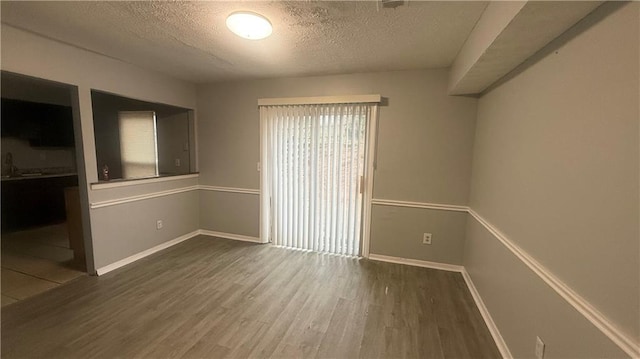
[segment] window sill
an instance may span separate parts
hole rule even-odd
[[[177,175],[173,175],[161,176],[149,178],[127,179],[116,179],[108,181],[102,181],[94,183],[90,185],[91,190],[99,190],[120,187],[124,187],[145,184],[163,182],[171,181],[176,180],[182,180],[192,178],[198,178],[200,173],[189,173],[191,174]]]

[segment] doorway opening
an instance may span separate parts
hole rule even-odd
[[[72,86],[2,71],[1,81],[1,108],[2,114],[1,157],[2,161],[1,206],[2,227],[1,246],[1,283],[2,307],[55,287],[87,273],[87,262],[84,238],[74,125],[74,91]]]

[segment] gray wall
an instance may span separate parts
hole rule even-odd
[[[96,150],[96,160],[98,165],[95,169],[99,179],[102,180],[102,169],[105,164],[109,167],[109,179],[122,179],[122,169],[118,112],[118,103],[116,98],[106,94],[92,92],[92,107],[94,134],[94,138]]]
[[[616,358],[625,357],[625,353],[605,336],[580,313],[543,281],[478,222],[472,217],[468,215],[466,250],[464,264],[508,347],[514,358],[534,358],[535,339],[537,335],[546,343],[545,358]]]
[[[198,201],[196,192],[188,192],[108,207],[89,210],[86,203],[117,199],[130,195],[143,195],[152,193],[159,188],[157,184],[141,184],[130,187],[94,190],[88,185],[98,180],[91,97],[92,89],[150,102],[167,104],[189,109],[195,108],[196,90],[194,85],[120,61],[58,42],[2,24],[1,34],[2,40],[1,68],[8,71],[76,86],[78,95],[75,111],[79,113],[81,140],[82,158],[78,155],[78,166],[81,172],[86,168],[79,180],[85,202],[83,203],[85,228],[90,227],[85,233],[87,239],[86,246],[89,250],[89,271],[135,254],[166,241],[191,232],[198,229]],[[190,181],[169,181],[161,186],[162,190],[172,190],[196,184],[197,179]],[[155,230],[156,219],[162,219],[166,224],[162,231]]]
[[[256,237],[259,237],[259,195],[210,191],[200,191],[200,228],[210,230],[226,233],[239,234]]]
[[[371,253],[397,257],[423,260],[457,265],[462,264],[462,258],[465,234],[467,213],[437,210],[373,205],[372,213],[371,234]],[[426,232],[432,234],[432,244],[427,246],[422,244],[422,234]]]
[[[259,172],[255,169],[260,155],[259,114],[257,104],[258,98],[318,96],[379,93],[389,101],[380,108],[378,136],[378,165],[374,180],[374,198],[423,202],[466,205],[468,197],[471,159],[477,100],[469,98],[447,96],[448,69],[375,73],[280,79],[224,83],[198,87],[198,124],[200,184],[217,186],[259,189]],[[372,253],[459,264],[464,233],[460,228],[460,213],[402,209],[402,213],[411,211],[412,221],[401,220],[396,214],[398,209],[384,207],[373,210],[371,242]],[[258,199],[235,202],[228,197],[246,197],[251,195],[237,194],[214,195],[204,193],[201,202],[201,228],[216,231],[224,231],[221,223],[215,220],[214,214],[226,212],[226,216],[236,216],[228,211],[229,202],[242,206],[237,212],[241,218],[229,218],[226,222],[237,223],[226,230],[237,230],[244,235],[257,235]],[[422,232],[436,232],[433,246],[421,246]],[[400,235],[397,231],[400,223],[404,229]]]
[[[469,205],[586,299],[632,337],[639,338],[639,239],[638,73],[638,4],[608,4],[525,66],[515,76],[479,99],[478,125],[475,129],[476,99],[447,97],[447,69],[266,80],[201,86],[198,91],[200,184],[258,189],[259,131],[257,98],[269,97],[381,93],[389,103],[381,108],[374,198],[453,204]],[[536,334],[547,342],[547,357],[622,356],[618,349],[472,219],[467,218],[465,241],[463,213],[375,206],[373,213],[371,247],[373,253],[458,264],[463,261],[515,356],[531,358]],[[191,84],[2,25],[2,69],[77,86],[84,156],[85,188],[89,201],[96,202],[193,186],[197,179],[92,191],[85,183],[97,182],[95,147],[90,92],[92,88],[134,98],[189,108],[196,107],[196,90]],[[90,217],[96,267],[101,267],[200,228],[257,236],[258,204],[256,195],[188,192],[91,210]],[[427,230],[435,234],[433,246],[416,245]],[[156,219],[164,220],[164,231],[155,229]],[[475,155],[470,182],[470,164],[473,145]],[[459,251],[464,244],[464,258]]]
[[[124,97],[100,92],[92,91],[93,124],[95,135],[96,158],[98,164],[97,173],[100,178],[103,164],[108,165],[111,179],[122,179],[119,124],[119,111],[154,111],[156,116],[159,175],[168,175],[185,174],[190,173],[190,150],[189,139],[190,135],[189,114],[190,110],[182,108]],[[175,166],[175,159],[181,159],[181,166]]]
[[[610,3],[600,8],[529,61],[507,80],[479,99],[471,188],[470,205],[473,209],[605,315],[632,338],[640,338],[639,150],[639,3],[617,4]],[[515,357],[534,356],[535,335],[540,335],[547,343],[548,357],[617,357],[622,353],[602,335],[597,335],[588,324],[580,323],[573,308],[557,303],[557,295],[530,273],[470,218],[464,262]]]
[[[189,112],[162,116],[158,115],[157,122],[158,162],[159,174],[164,175],[168,175],[185,174],[190,173],[190,164],[189,123]],[[176,160],[180,160],[180,165],[176,167]]]
[[[194,231],[198,228],[198,191],[196,190],[171,195],[106,207],[99,208],[92,210],[93,228],[106,236],[94,242],[94,250],[97,255],[95,259],[96,268],[101,268],[127,257]],[[164,222],[161,230],[156,230],[156,222],[159,218]]]

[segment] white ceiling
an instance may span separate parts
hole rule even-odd
[[[429,68],[450,66],[488,2],[460,2],[454,1],[432,2],[410,1],[407,5],[392,9],[379,9],[376,1],[346,1],[324,2],[311,1],[229,2],[107,2],[103,1],[61,2],[1,2],[2,23],[23,29],[179,78],[198,83],[237,79]],[[257,12],[269,18],[275,28],[271,37],[255,41],[239,38],[226,28],[225,19],[232,11],[247,10]]]

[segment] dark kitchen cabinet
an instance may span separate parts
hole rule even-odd
[[[35,178],[24,178],[3,180],[1,186],[1,201],[2,233],[63,222],[66,218],[64,188],[78,186],[77,175],[66,176]]]
[[[38,147],[74,147],[73,119],[71,107],[2,98],[0,107],[1,111],[1,135],[4,137],[14,137],[28,140],[31,146]]]

